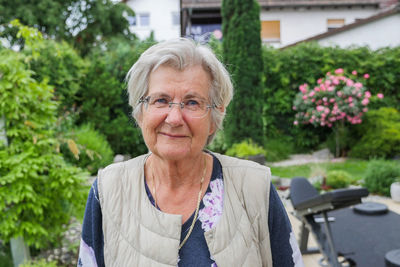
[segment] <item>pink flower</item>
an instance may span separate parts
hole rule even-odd
[[[295,106],[292,107],[293,110],[297,110],[297,107]]]
[[[335,70],[336,75],[337,74],[339,74],[343,73],[343,69],[341,68],[339,68]]]
[[[364,111],[362,112],[367,112],[368,111],[368,107],[367,109],[366,107],[362,109]]]
[[[322,78],[321,78],[317,80],[317,83],[320,84],[322,83]]]
[[[303,95],[302,99],[305,100],[307,99],[307,95]]]
[[[365,105],[363,106],[368,105],[369,101],[368,98],[364,98],[362,101],[362,105]]]
[[[342,96],[342,92],[340,91],[338,91],[337,94],[340,98]]]
[[[349,107],[354,107],[354,103],[351,103],[350,102]]]
[[[365,97],[368,98],[372,97],[371,96],[371,93],[368,91],[365,92]]]
[[[358,82],[353,85],[357,88],[362,88],[363,87],[362,83],[361,83]]]
[[[315,95],[315,93],[316,92],[312,91],[309,93],[309,97],[311,97]]]
[[[355,83],[350,79],[349,78],[346,82],[347,87],[348,86],[351,86]]]
[[[370,75],[366,73],[366,75],[365,73],[363,77],[366,79],[367,79],[371,76]]]
[[[350,104],[353,100],[351,96],[349,98],[348,96],[348,101]]]
[[[329,100],[331,104],[332,103],[336,101],[334,100],[336,99],[332,98]]]
[[[298,121],[294,121],[293,123],[294,125],[298,125]]]
[[[352,73],[353,75],[357,75],[357,71],[355,70],[353,70]]]
[[[380,100],[381,99],[385,97],[384,96],[382,93],[378,93],[377,96]]]
[[[316,107],[317,111],[320,112],[324,110],[324,107],[320,105]]]

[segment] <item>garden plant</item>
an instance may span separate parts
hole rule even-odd
[[[368,111],[368,105],[372,96],[371,92],[364,86],[363,81],[357,78],[357,71],[353,70],[351,75],[346,75],[343,69],[339,68],[334,73],[328,72],[324,78],[318,79],[316,86],[312,87],[306,83],[299,86],[299,92],[294,100],[293,108],[297,113],[295,117],[294,125],[303,124],[310,124],[317,126],[333,128],[335,133],[336,151],[336,156],[340,157],[340,138],[346,123],[355,124],[361,124],[363,115]],[[370,78],[369,74],[363,74],[364,80]],[[383,93],[378,93],[376,98],[383,98]]]

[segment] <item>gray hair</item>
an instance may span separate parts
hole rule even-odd
[[[217,108],[211,109],[211,118],[216,130],[207,138],[207,145],[211,143],[217,131],[222,129],[226,108],[229,104],[233,96],[233,88],[230,76],[224,66],[216,57],[209,47],[204,45],[196,44],[193,40],[184,38],[178,38],[156,44],[145,51],[131,68],[128,73],[126,78],[128,86],[129,101],[129,105],[133,108],[132,115],[137,122],[141,116],[142,104],[138,101],[147,94],[150,74],[161,66],[168,66],[178,70],[183,70],[189,67],[200,65],[211,77],[209,100],[218,107],[224,107],[223,111]]]

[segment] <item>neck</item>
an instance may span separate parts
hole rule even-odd
[[[171,190],[188,187],[199,184],[201,175],[205,167],[204,163],[207,158],[211,156],[203,152],[195,157],[176,161],[172,161],[163,159],[154,154],[150,156],[146,165],[147,165],[148,173],[154,177],[156,185],[166,187]]]

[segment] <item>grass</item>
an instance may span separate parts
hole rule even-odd
[[[344,162],[326,163],[312,163],[301,165],[296,165],[284,167],[271,167],[271,171],[274,176],[278,176],[284,178],[292,178],[298,176],[310,177],[314,174],[322,172],[327,172],[333,170],[342,170],[347,172],[350,174],[354,181],[357,181],[364,178],[365,171],[368,164],[367,160],[350,159]]]

